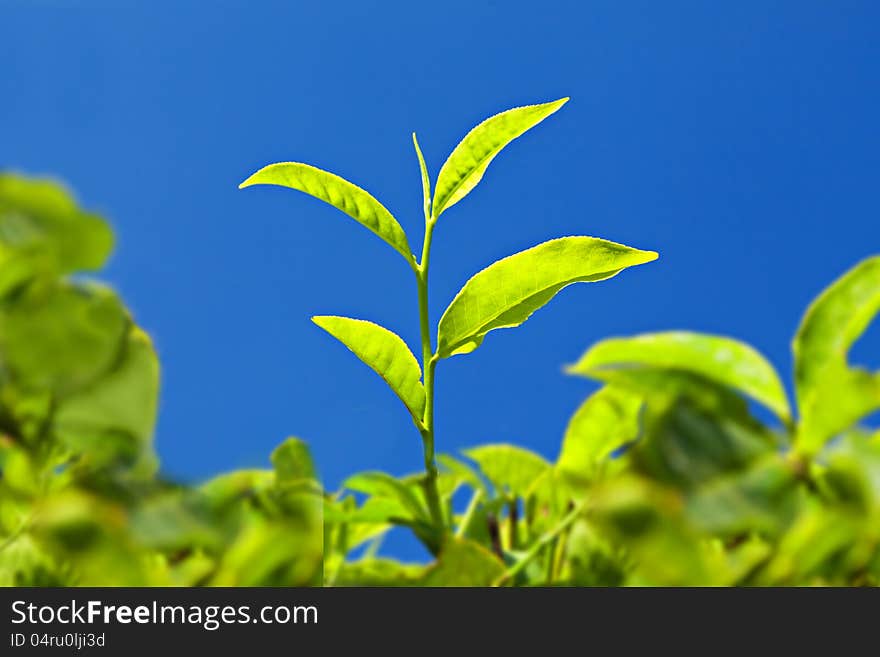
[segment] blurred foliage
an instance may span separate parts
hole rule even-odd
[[[232,472],[195,487],[177,485],[160,477],[152,440],[159,395],[159,366],[154,347],[112,290],[82,277],[82,272],[102,268],[112,249],[112,232],[102,218],[79,208],[70,194],[55,182],[0,173],[0,585],[295,585],[320,583],[322,560],[322,499],[308,451],[302,442],[291,437],[272,454],[273,470]]]
[[[808,310],[794,340],[797,415],[773,366],[753,348],[730,338],[677,331],[609,339],[594,345],[566,371],[601,383],[573,414],[555,464],[513,445],[484,445],[463,451],[464,458],[441,455],[441,491],[453,536],[441,541],[431,535],[421,475],[397,479],[375,472],[367,477],[382,486],[364,485],[364,475],[354,476],[327,502],[325,583],[338,585],[697,586],[880,585],[880,432],[859,425],[880,408],[880,374],[848,364],[848,351],[880,309],[880,256],[859,264],[824,291]],[[430,566],[401,565],[380,555],[382,537],[394,526],[409,527],[438,557]],[[777,418],[767,424],[755,418],[756,403]],[[471,501],[460,505],[461,492]]]
[[[0,585],[304,585],[359,586],[880,585],[880,433],[861,424],[880,408],[880,375],[848,363],[848,351],[880,310],[880,256],[863,261],[824,291],[808,310],[794,340],[795,404],[790,403],[774,367],[752,348],[728,337],[672,332],[609,339],[591,347],[567,372],[600,383],[572,415],[555,463],[519,446],[494,443],[439,457],[444,526],[438,528],[429,509],[425,473],[397,478],[381,472],[356,473],[336,492],[321,491],[306,444],[291,437],[271,454],[272,469],[233,471],[192,487],[163,479],[152,444],[159,389],[159,365],[153,345],[112,290],[82,278],[82,272],[101,268],[112,249],[112,234],[101,218],[80,209],[66,190],[53,182],[0,174]],[[382,541],[393,527],[411,532],[436,555],[430,564],[404,564],[382,555]],[[756,405],[764,407],[776,420],[759,421]]]

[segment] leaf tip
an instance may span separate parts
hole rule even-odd
[[[248,177],[238,185],[238,189],[243,189],[256,184],[254,181],[255,178],[259,172],[256,172]]]

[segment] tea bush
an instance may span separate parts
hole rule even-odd
[[[241,185],[276,184],[306,192],[335,206],[379,236],[404,258],[415,278],[422,362],[396,334],[367,320],[325,315],[312,319],[381,376],[404,404],[422,441],[425,471],[399,478],[379,471],[354,474],[336,491],[321,490],[305,442],[290,437],[272,453],[272,469],[234,471],[193,487],[162,478],[152,442],[159,387],[159,364],[152,343],[111,290],[82,276],[101,267],[112,249],[112,234],[103,219],[78,207],[69,192],[54,182],[0,174],[0,585],[328,585],[333,586],[880,585],[880,433],[863,425],[880,406],[880,374],[850,364],[847,353],[880,310],[880,255],[864,260],[831,284],[808,309],[793,340],[795,401],[790,401],[774,367],[756,349],[728,337],[677,331],[611,338],[592,345],[566,372],[600,384],[572,415],[554,463],[522,446],[489,443],[453,455],[437,450],[434,428],[435,368],[444,359],[474,351],[492,330],[517,327],[570,283],[604,281],[657,255],[593,237],[561,237],[498,261],[469,279],[432,331],[427,309],[432,235],[439,218],[474,189],[499,151],[562,107],[564,100],[505,111],[476,126],[451,153],[433,185],[417,140],[412,136],[422,178],[425,226],[420,258],[413,255],[408,238],[394,216],[366,191],[330,173],[296,162],[268,165]],[[393,529],[411,532],[434,556],[430,564],[404,564],[382,555],[382,539]]]

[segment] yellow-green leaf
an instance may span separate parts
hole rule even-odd
[[[327,203],[342,211],[369,229],[397,250],[408,262],[412,263],[413,257],[404,231],[392,214],[377,200],[366,191],[336,175],[306,164],[293,162],[284,162],[269,165],[261,169],[240,184],[239,188],[262,184],[282,186],[302,191]]]
[[[379,374],[407,407],[417,424],[421,423],[425,406],[425,392],[421,382],[421,369],[416,359],[403,340],[394,333],[378,325],[368,321],[335,316],[317,316],[312,318],[313,322],[335,337],[347,347],[361,360]]]
[[[612,277],[627,267],[649,262],[657,258],[656,252],[639,250],[624,245],[592,237],[575,236],[555,239],[495,262],[471,278],[453,300],[440,319],[438,335],[438,353],[441,358],[471,352],[481,344],[484,337],[491,330],[519,326],[534,312],[548,302],[563,288],[574,283],[599,281]]]
[[[435,218],[464,197],[479,183],[491,161],[508,144],[558,110],[567,102],[569,98],[564,98],[551,102],[514,108],[490,117],[471,130],[455,148],[439,171],[434,198],[433,213]]]
[[[790,409],[784,388],[773,366],[758,352],[748,345],[730,338],[682,331],[671,331],[604,340],[591,347],[567,372],[590,377],[603,371],[626,369],[658,369],[691,373],[741,392],[769,408],[784,420],[790,419]]]
[[[817,451],[825,441],[880,407],[880,374],[849,366],[847,359],[849,350],[880,310],[880,256],[874,256],[861,262],[829,286],[809,307],[794,339],[795,385],[801,420],[798,432],[798,447],[809,454]]]
[[[414,131],[412,138],[419,164],[422,183],[424,212],[426,221],[430,218],[431,210],[431,186],[430,179],[424,157],[417,139],[416,133]]]

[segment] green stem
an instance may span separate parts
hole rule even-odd
[[[537,557],[545,547],[556,543],[556,539],[576,520],[581,512],[581,507],[579,506],[571,510],[556,527],[549,531],[539,538],[522,558],[517,563],[512,566],[494,582],[494,586],[500,586],[505,584],[512,579]]]
[[[422,348],[422,364],[426,402],[421,431],[424,451],[424,462],[426,475],[425,482],[426,497],[433,522],[439,528],[445,528],[445,523],[438,488],[438,470],[435,462],[434,429],[434,387],[435,369],[437,360],[433,353],[428,306],[428,280],[431,245],[435,221],[433,217],[427,216],[422,256],[416,271]]]

